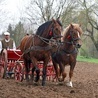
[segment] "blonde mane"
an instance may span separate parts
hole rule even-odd
[[[74,29],[78,31],[80,35],[80,37],[83,33],[82,28],[81,30],[81,25],[80,24],[72,23],[74,24],[70,24],[63,30],[62,35],[63,36],[61,40],[63,41],[66,35],[66,34],[68,31],[71,25],[73,25]]]

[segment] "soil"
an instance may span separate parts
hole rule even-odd
[[[27,84],[25,80],[22,82],[15,81],[14,79],[0,79],[0,98],[98,98],[98,64],[90,63],[81,62],[77,62],[74,72],[73,79],[73,88],[66,86],[66,81],[68,81],[68,76],[66,79],[64,83],[60,84],[56,83],[58,82],[46,81],[46,86],[42,87],[40,82],[39,85],[29,84]],[[66,70],[68,74],[69,67],[66,67]]]

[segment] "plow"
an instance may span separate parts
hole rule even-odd
[[[22,54],[20,50],[15,50],[9,49],[11,50],[7,50],[7,60],[3,58],[6,58],[2,55],[0,55],[0,78],[4,78],[5,75],[5,78],[12,78],[16,80],[17,81],[23,82],[21,81],[25,80],[25,72],[26,74],[24,62],[22,56]],[[55,81],[56,77],[56,76],[52,62],[53,61],[49,61],[49,62],[47,66],[47,78],[45,78],[49,81]],[[40,79],[42,79],[43,64],[43,61],[39,61],[37,65],[39,67],[40,71]],[[32,72],[30,69],[29,76],[31,77]],[[32,68],[33,67],[32,62],[30,66]]]

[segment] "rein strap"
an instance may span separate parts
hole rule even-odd
[[[39,46],[33,46],[29,48],[24,51],[24,54],[29,53],[29,52],[34,50],[35,51],[48,51],[52,49],[52,47],[50,46],[43,47]]]

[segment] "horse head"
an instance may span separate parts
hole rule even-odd
[[[61,27],[62,29],[61,25],[62,26],[59,20],[52,19],[51,21],[48,21],[44,23],[40,26],[39,27],[37,30],[36,34],[42,37],[47,39],[51,39],[52,38],[56,40],[60,39],[61,35]]]
[[[61,30],[62,26],[61,22],[57,19],[58,20],[52,19],[52,23],[51,28],[49,32],[49,34],[51,37],[52,38],[57,40],[61,40],[61,32],[62,28]]]
[[[68,43],[73,45],[77,48],[80,48],[82,44],[81,37],[82,33],[83,33],[80,25],[78,24],[71,24],[66,28],[63,38],[63,40],[68,42]]]

